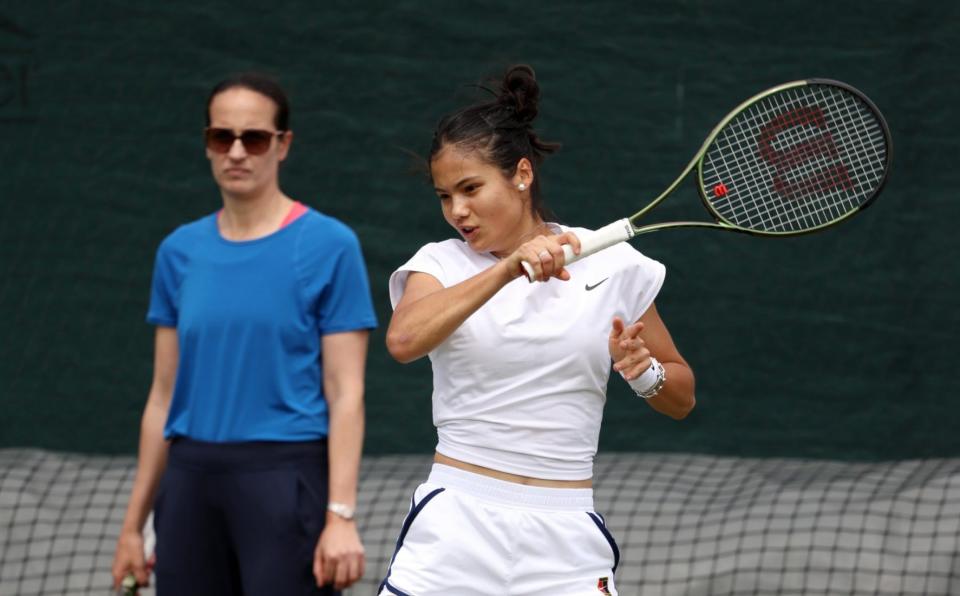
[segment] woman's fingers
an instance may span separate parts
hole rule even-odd
[[[616,341],[620,340],[622,334],[625,326],[623,320],[619,317],[615,316],[612,321],[611,325],[611,329],[610,336],[611,341]]]
[[[649,351],[640,335],[644,325],[639,321],[627,326],[621,318],[615,316],[612,321],[609,339],[609,349],[611,357],[614,361],[614,370],[629,376],[632,372],[632,367],[649,359]]]
[[[643,329],[644,325],[641,321],[637,321],[626,328],[624,335],[629,338],[639,338],[639,334]]]
[[[149,569],[144,558],[142,537],[138,532],[121,535],[118,541],[117,550],[112,568],[112,572],[115,588],[119,587],[124,579],[129,575],[133,575],[139,585],[147,585],[149,578]]]
[[[525,261],[530,266],[533,271],[532,277],[530,281],[543,281],[548,278],[545,274],[544,259],[543,251],[534,246],[528,246],[524,245],[520,250],[522,254],[521,260]]]
[[[537,257],[540,263],[542,272],[541,277],[542,280],[546,280],[553,275],[555,267],[558,261],[553,251],[552,251],[549,246],[541,249],[537,252]],[[562,253],[559,262],[562,263]]]
[[[572,232],[566,232],[556,237],[558,244],[562,245],[565,244],[569,244],[573,250],[575,255],[579,255],[581,251],[581,246],[579,238]]]
[[[614,367],[625,379],[629,381],[637,378],[641,375],[652,365],[652,360],[648,351],[645,356],[633,355],[627,357],[615,363]]]
[[[523,244],[518,250],[520,254],[520,260],[528,264],[533,272],[532,281],[545,281],[553,277],[566,281],[570,279],[570,273],[565,269],[566,257],[563,246],[569,244],[576,255],[580,253],[580,240],[571,231],[555,236],[539,236]],[[525,271],[524,274],[530,277],[529,272]]]

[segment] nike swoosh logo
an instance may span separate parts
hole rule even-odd
[[[602,284],[610,278],[608,277],[593,285],[586,284],[585,289],[586,291],[590,291],[596,288]]]

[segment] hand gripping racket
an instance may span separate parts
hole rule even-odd
[[[845,83],[823,79],[809,79],[782,84],[760,93],[739,105],[715,127],[686,168],[663,193],[635,214],[580,236],[581,253],[575,256],[570,245],[563,246],[567,264],[643,233],[675,228],[713,228],[769,237],[790,236],[821,230],[841,222],[867,207],[883,188],[891,160],[892,146],[888,127],[878,108],[861,92]],[[638,227],[639,220],[672,193],[692,171],[702,201],[715,222],[687,221],[660,223]],[[521,264],[532,281],[534,270],[525,262]]]

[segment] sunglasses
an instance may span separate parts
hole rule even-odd
[[[253,129],[243,130],[238,136],[232,129],[207,127],[205,131],[205,137],[206,147],[214,152],[223,154],[229,152],[238,138],[240,140],[246,152],[251,155],[261,155],[269,150],[273,137],[282,137],[286,131],[272,131]]]

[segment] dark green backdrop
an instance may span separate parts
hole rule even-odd
[[[433,447],[428,363],[400,366],[384,351],[388,275],[424,242],[451,236],[428,185],[413,171],[408,151],[425,152],[436,117],[471,97],[464,87],[516,60],[535,65],[544,90],[541,132],[566,145],[542,173],[548,199],[566,223],[598,227],[654,195],[673,179],[717,120],[741,100],[773,84],[805,77],[837,78],[860,88],[884,110],[894,135],[894,168],[884,196],[864,214],[827,233],[779,242],[688,230],[645,236],[636,246],[669,267],[658,307],[698,375],[698,409],[682,424],[660,417],[612,381],[601,448],[865,459],[960,455],[960,411],[956,362],[958,268],[956,165],[960,10],[953,0],[815,3],[750,1],[602,2],[395,2],[222,4],[179,0],[158,3],[46,1],[0,5],[0,446],[31,446],[89,452],[133,452],[151,372],[152,330],[144,322],[154,248],[175,226],[216,209],[219,199],[199,143],[206,93],[220,76],[257,68],[277,74],[292,95],[295,145],[282,177],[289,194],[354,226],[363,243],[382,327],[373,335],[369,360],[367,453],[428,452]],[[655,212],[658,219],[701,216],[691,186]]]

